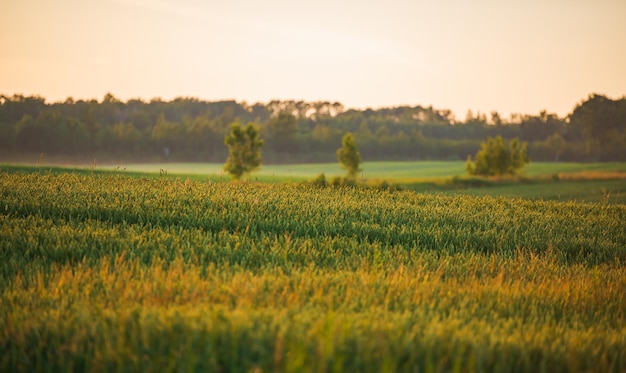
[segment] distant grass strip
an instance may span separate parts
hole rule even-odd
[[[416,178],[362,179],[357,180],[359,184],[374,188],[390,188],[399,187],[422,193],[441,193],[451,195],[467,195],[582,202],[599,203],[626,204],[626,173],[619,171],[622,164],[604,164],[600,170],[594,170],[594,164],[588,164],[589,171],[576,171],[530,177],[510,178],[486,178],[465,176]],[[200,173],[199,170],[210,171],[211,169],[198,168],[198,164],[173,164],[171,169],[184,173],[172,173],[156,164],[146,168],[142,166],[129,168],[142,171],[131,171],[123,165],[112,168],[85,167],[73,168],[49,166],[0,165],[0,171],[30,173],[72,173],[82,175],[114,174],[151,179],[181,179],[195,181],[227,182],[231,179],[225,174]],[[296,165],[296,173],[286,176],[279,170],[274,170],[275,174],[269,175],[265,173],[249,176],[247,181],[269,183],[302,182],[312,182],[315,178],[301,176],[321,165]],[[335,176],[327,175],[326,180],[330,183]],[[287,171],[291,172],[289,166],[275,166],[279,167],[287,167]]]

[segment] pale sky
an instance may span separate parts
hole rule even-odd
[[[544,109],[564,116],[593,91],[616,99],[626,94],[626,0],[300,0],[0,0],[0,94],[42,95],[51,103],[69,98],[101,100],[108,91],[121,100],[161,98],[167,100],[182,96],[210,100],[233,99],[250,103],[282,99],[339,101],[349,108],[431,105],[438,109],[450,109],[462,120],[469,109],[486,113],[496,110],[506,117],[511,113],[535,114]]]

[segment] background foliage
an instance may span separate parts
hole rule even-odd
[[[445,159],[464,160],[478,151],[482,140],[500,135],[505,140],[516,138],[528,143],[528,154],[534,161],[626,161],[626,98],[615,100],[595,94],[577,105],[571,114],[564,118],[543,111],[536,115],[516,114],[505,120],[495,111],[489,115],[469,112],[460,120],[451,111],[420,106],[357,110],[346,110],[340,103],[292,101],[276,101],[252,104],[232,101],[207,102],[192,98],[178,98],[168,102],[157,99],[146,101],[135,99],[123,102],[108,93],[101,101],[68,99],[64,102],[48,103],[42,97],[0,96],[0,156],[5,158],[44,153],[49,156],[132,161],[145,160],[198,161],[223,163],[228,156],[223,141],[231,123],[237,120],[243,123],[254,122],[260,126],[261,137],[267,141],[263,156],[265,163],[334,162],[336,150],[345,132],[353,132],[364,160],[400,160]]]

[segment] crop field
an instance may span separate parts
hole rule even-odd
[[[17,172],[0,170],[0,371],[109,371],[324,372],[329,371],[370,372],[534,372],[626,372],[626,205],[566,202],[392,192],[361,188],[320,188],[304,184],[205,182],[167,178],[142,178],[116,173],[79,173]]]

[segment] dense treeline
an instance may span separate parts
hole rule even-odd
[[[228,154],[223,138],[234,121],[243,123],[254,122],[258,124],[265,142],[263,157],[265,163],[335,161],[335,153],[345,132],[353,132],[364,160],[464,159],[478,150],[482,141],[489,137],[501,136],[505,139],[517,138],[528,143],[528,154],[534,161],[626,161],[626,97],[614,100],[602,95],[592,94],[564,118],[543,111],[536,115],[514,115],[504,120],[496,111],[488,115],[468,112],[464,120],[457,120],[451,111],[419,106],[360,110],[346,110],[340,103],[291,101],[272,101],[266,104],[230,101],[208,102],[192,98],[177,98],[171,101],[134,99],[124,102],[108,93],[101,101],[68,99],[63,102],[48,103],[41,96],[0,96],[0,154],[13,157],[43,153],[52,156],[85,157],[124,161],[166,159],[170,160],[223,162]]]

